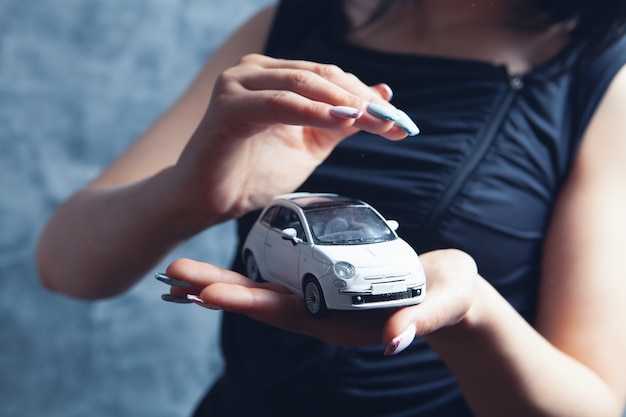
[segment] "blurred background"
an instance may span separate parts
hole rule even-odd
[[[187,416],[222,367],[217,345],[219,314],[189,305],[172,305],[159,299],[168,288],[149,277],[121,297],[90,303],[69,299],[46,291],[39,285],[34,259],[34,245],[44,223],[64,199],[95,176],[178,97],[213,50],[233,29],[271,0],[0,0],[0,417],[39,416]],[[163,261],[155,271],[182,255],[227,267],[234,254],[234,228],[231,222],[203,233]]]

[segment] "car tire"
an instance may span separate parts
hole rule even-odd
[[[322,318],[328,315],[328,309],[326,305],[325,298],[321,287],[316,278],[309,277],[305,279],[303,287],[303,292],[305,305],[309,313],[315,318]]]
[[[252,280],[256,282],[264,282],[259,271],[258,265],[252,253],[248,253],[245,259],[246,276]]]

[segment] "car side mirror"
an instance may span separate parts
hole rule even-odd
[[[297,232],[295,228],[287,228],[281,231],[281,238],[285,240],[290,240],[294,245],[298,243],[300,240],[297,236]]]
[[[387,220],[387,222],[390,228],[395,232],[399,228],[399,224],[398,221],[394,220]]]

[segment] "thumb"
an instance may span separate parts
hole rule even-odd
[[[420,304],[396,310],[388,319],[383,329],[383,342],[387,348],[385,354],[397,354],[410,345],[414,338],[429,334],[443,327],[453,326],[459,323],[466,315],[474,302],[476,286],[478,279],[476,264],[470,256],[458,250],[439,250],[419,255],[426,275],[426,295],[424,301]]]
[[[394,355],[399,353],[406,349],[411,344],[418,334],[423,334],[424,330],[419,322],[424,320],[422,316],[421,321],[419,316],[422,310],[419,305],[399,309],[390,316],[383,329],[382,340],[385,347],[384,355]]]

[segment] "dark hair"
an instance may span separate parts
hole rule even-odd
[[[537,5],[547,10],[550,15],[553,22],[559,22],[569,20],[575,21],[575,26],[573,30],[573,36],[583,37],[587,38],[595,45],[608,45],[626,33],[626,2],[622,0],[534,0]]]
[[[575,24],[572,34],[573,37],[587,38],[591,50],[597,51],[617,40],[626,33],[626,0],[533,0],[536,5],[547,12],[552,23],[571,21]],[[376,9],[367,23],[371,23],[384,15],[389,9],[405,0],[380,0]]]

